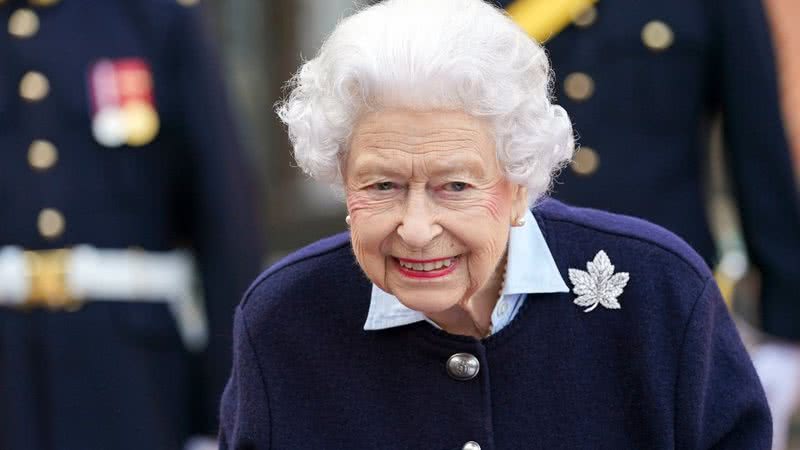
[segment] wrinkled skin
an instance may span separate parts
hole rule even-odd
[[[342,167],[349,213],[351,217],[352,246],[358,263],[374,284],[395,296],[407,307],[422,312],[448,332],[484,338],[490,329],[490,318],[501,287],[510,226],[524,214],[527,203],[526,189],[507,180],[496,157],[495,143],[491,127],[487,121],[457,111],[435,111],[384,110],[363,114],[356,123]],[[445,275],[434,278],[410,278],[401,269],[398,259],[433,260],[455,257],[454,269]]]

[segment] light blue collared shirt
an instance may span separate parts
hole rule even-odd
[[[490,334],[497,333],[513,320],[525,300],[527,294],[562,292],[570,292],[560,274],[540,229],[531,212],[527,211],[525,217],[525,226],[511,228],[508,247],[507,269],[502,298],[498,301],[492,313],[492,325]],[[364,326],[364,330],[378,330],[392,328],[422,321],[426,321],[437,326],[421,312],[413,310],[405,306],[394,296],[382,290],[373,284],[368,315]]]

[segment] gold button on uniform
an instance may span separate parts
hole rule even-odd
[[[20,96],[26,100],[31,101],[39,101],[45,98],[49,92],[50,87],[48,79],[44,75],[39,72],[31,71],[25,74],[22,79],[19,86]]]
[[[57,149],[51,142],[44,140],[36,140],[29,146],[28,155],[28,161],[31,167],[37,170],[42,171],[49,169],[57,162],[58,156]]]
[[[576,152],[572,161],[571,166],[572,170],[577,174],[587,176],[592,174],[599,168],[599,157],[596,151],[589,147],[583,147],[579,148]]]
[[[597,8],[593,6],[591,6],[580,12],[573,20],[573,23],[577,26],[583,28],[589,27],[595,23],[598,15]]]
[[[39,20],[37,15],[32,9],[22,8],[13,12],[10,17],[8,23],[8,32],[13,36],[19,38],[28,38],[34,36],[37,32],[39,28]]]
[[[178,3],[184,6],[188,7],[193,6],[199,3],[199,0],[177,0]]]
[[[55,239],[62,235],[65,227],[65,221],[63,215],[57,210],[49,208],[44,208],[39,214],[37,224],[39,233],[45,238],[50,239]]]
[[[581,72],[574,72],[567,76],[564,81],[564,90],[569,98],[575,101],[584,101],[589,99],[593,95],[594,89],[594,80],[588,75]]]
[[[662,21],[655,20],[647,23],[642,30],[641,36],[644,43],[650,50],[658,52],[668,49],[674,43],[674,34],[670,27]]]

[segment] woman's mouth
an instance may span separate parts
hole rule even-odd
[[[435,278],[442,277],[452,272],[458,264],[461,255],[444,258],[425,260],[420,260],[400,258],[394,258],[398,264],[398,270],[404,275],[411,278]]]

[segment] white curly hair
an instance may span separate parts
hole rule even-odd
[[[461,110],[471,115],[488,119],[493,126],[498,159],[508,179],[527,188],[531,205],[548,191],[555,175],[570,159],[575,148],[571,121],[563,108],[551,103],[552,73],[544,49],[530,38],[501,10],[481,0],[386,0],[373,6],[366,7],[340,22],[314,58],[304,63],[288,83],[289,96],[277,104],[277,113],[287,127],[297,165],[312,177],[341,186],[342,178],[340,165],[348,149],[350,132],[361,113],[386,108],[408,108],[416,110]]]

